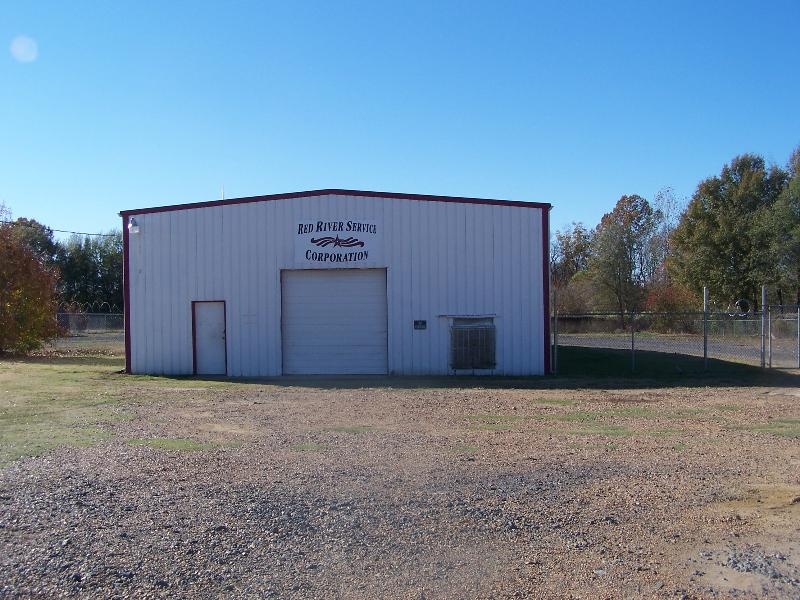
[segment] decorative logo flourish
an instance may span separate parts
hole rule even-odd
[[[324,237],[310,240],[311,243],[323,248],[332,244],[335,247],[364,247],[364,242],[352,237],[341,239],[338,235],[335,237]]]

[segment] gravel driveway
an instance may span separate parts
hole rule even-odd
[[[110,440],[88,448],[62,447],[42,457],[20,460],[0,471],[0,597],[373,598],[528,598],[533,597],[632,598],[800,597],[800,445],[795,435],[800,395],[796,388],[579,389],[564,381],[551,389],[523,389],[512,381],[480,387],[450,387],[447,380],[355,380],[230,383],[173,380],[141,381],[118,408],[122,418],[109,420]],[[181,450],[158,446],[160,440],[184,440],[188,446]]]

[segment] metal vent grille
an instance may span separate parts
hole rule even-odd
[[[475,319],[459,318],[454,320],[451,329],[451,344],[450,363],[451,369],[493,369],[496,365],[495,355],[496,343],[496,331],[492,319]]]

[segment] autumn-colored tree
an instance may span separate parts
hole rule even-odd
[[[46,340],[56,336],[59,332],[56,320],[57,302],[56,289],[57,277],[55,269],[48,266],[16,235],[13,224],[7,223],[5,217],[0,224],[0,353],[9,352],[27,352],[37,348]],[[4,217],[8,214],[0,205],[0,216]]]
[[[590,268],[600,301],[613,308],[620,315],[620,322],[624,325],[624,315],[641,308],[647,293],[647,286],[663,263],[664,257],[654,240],[663,216],[660,211],[654,210],[647,200],[637,195],[621,197],[611,212],[604,215],[594,234],[594,250]]]
[[[651,327],[654,331],[669,332],[692,332],[696,326],[697,319],[695,314],[702,308],[702,299],[686,287],[674,282],[657,281],[650,284],[645,304],[645,310],[654,314]]]
[[[702,298],[683,285],[676,283],[657,283],[650,286],[645,303],[645,310],[652,312],[674,312],[697,311],[702,308]]]

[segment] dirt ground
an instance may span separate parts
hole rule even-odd
[[[589,387],[565,380],[489,381],[438,379],[289,379],[244,383],[107,376],[125,383],[124,399],[102,426],[111,433],[103,442],[84,448],[62,446],[42,456],[15,461],[0,471],[0,598],[23,597],[466,598],[800,598],[800,389],[794,385],[745,387],[712,381],[690,387]]]

